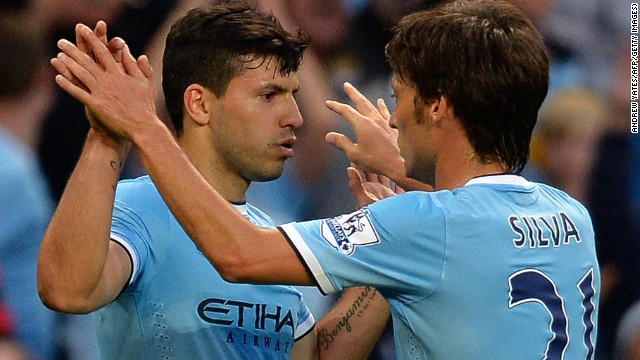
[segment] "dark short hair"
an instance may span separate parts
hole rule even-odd
[[[549,62],[541,36],[522,12],[515,6],[504,1],[494,0],[482,0],[477,1],[459,0],[406,16],[395,29],[385,51],[390,63],[399,80],[415,88],[418,94],[416,101],[428,104],[443,96],[452,105],[456,117],[461,121],[476,155],[483,162],[499,161],[505,164],[509,172],[520,172],[528,160],[531,137],[539,109],[548,91],[549,79]]]
[[[246,64],[254,60],[276,61],[276,70],[282,75],[287,75],[298,70],[302,60],[303,53],[309,42],[308,37],[299,30],[295,33],[287,32],[272,14],[265,14],[242,2],[233,1],[222,4],[192,9],[172,26],[166,40],[166,45],[163,57],[162,83],[168,114],[177,133],[181,135],[183,128],[183,94],[188,86],[195,83],[202,85],[219,97],[224,95],[231,80],[247,69]]]

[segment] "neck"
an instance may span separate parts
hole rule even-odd
[[[441,190],[445,189],[452,190],[463,186],[470,180],[476,177],[488,175],[499,174],[507,172],[505,164],[495,162],[491,163],[487,163],[480,161],[473,150],[464,133],[462,127],[449,129],[449,136],[444,137],[435,156],[435,190]]]
[[[242,177],[224,165],[224,164],[217,155],[211,148],[204,149],[202,144],[207,142],[190,141],[186,141],[183,136],[177,140],[187,156],[209,184],[228,201],[237,204],[246,202],[246,192],[250,184],[250,181]]]
[[[496,163],[482,164],[477,161],[468,161],[465,166],[461,166],[457,169],[447,168],[441,169],[437,167],[436,174],[436,190],[446,189],[451,190],[464,186],[471,179],[481,176],[501,174],[507,173],[506,172],[504,165]]]

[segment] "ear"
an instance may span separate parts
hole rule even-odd
[[[450,105],[447,100],[444,96],[440,96],[430,105],[429,110],[429,115],[432,125],[447,117],[449,113],[450,109]]]
[[[205,125],[209,123],[210,105],[207,99],[214,95],[209,90],[198,84],[192,84],[188,86],[183,95],[183,103],[185,110],[185,114],[199,125]]]

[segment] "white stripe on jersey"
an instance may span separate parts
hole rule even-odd
[[[322,291],[326,294],[337,292],[315,256],[301,236],[292,224],[285,224],[280,227],[288,236],[308,266],[319,285]]]
[[[310,311],[308,316],[305,320],[300,322],[297,326],[295,330],[294,336],[294,340],[296,341],[300,339],[309,333],[310,330],[314,327],[315,323],[315,319],[312,313]]]
[[[127,251],[129,255],[132,260],[133,267],[131,276],[129,281],[129,285],[134,281],[138,274],[139,264],[139,260],[136,253],[131,246],[128,241],[117,235],[113,233],[111,233],[110,237],[112,241],[114,241],[121,245]]]

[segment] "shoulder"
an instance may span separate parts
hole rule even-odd
[[[171,217],[171,213],[165,203],[149,176],[142,176],[137,178],[122,180],[118,183],[116,193],[114,208],[114,217],[134,217],[143,223],[154,218],[154,222],[159,221],[165,221]]]
[[[428,192],[416,191],[413,191],[383,199],[363,208],[361,211],[366,218],[370,218],[375,227],[381,231],[406,235],[418,232],[422,234],[423,229],[427,229],[436,236],[440,236],[444,230],[446,219],[449,213],[450,204],[454,199],[453,194],[449,191]],[[423,226],[415,226],[420,223]]]
[[[443,190],[439,191],[433,191],[429,192],[423,191],[411,191],[384,199],[374,203],[374,204],[387,202],[389,206],[419,205],[434,206],[441,206],[441,201],[450,201],[454,195],[450,190]]]
[[[589,216],[588,210],[586,208],[584,204],[579,201],[568,194],[564,191],[546,184],[536,183],[538,189],[548,197],[552,201],[556,202],[564,207],[568,207],[576,209],[579,212],[586,216]]]
[[[136,191],[149,192],[147,191],[155,190],[155,186],[151,179],[148,175],[144,175],[139,177],[130,179],[124,179],[119,181],[117,187],[117,193],[119,194],[121,193],[125,194],[129,192]]]
[[[116,192],[116,200],[131,205],[138,203],[158,202],[164,203],[154,184],[149,176],[145,175],[137,178],[118,181]]]
[[[401,214],[405,215],[414,214],[422,214],[429,213],[442,214],[443,209],[447,207],[452,202],[456,200],[453,192],[447,190],[442,191],[431,192],[413,191],[383,199],[372,204],[367,207],[374,212],[386,212],[392,214]]]

